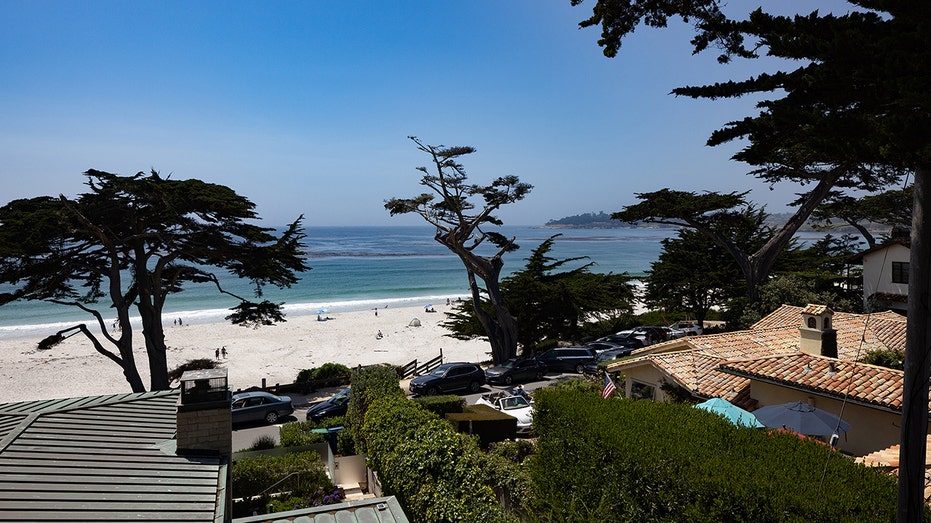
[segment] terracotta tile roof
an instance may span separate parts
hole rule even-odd
[[[833,315],[833,311],[824,305],[808,304],[802,311],[803,314],[820,315],[829,312]]]
[[[890,470],[894,476],[898,477],[900,458],[900,445],[897,444],[885,449],[874,452],[865,456],[856,458],[855,462],[869,466],[878,467],[882,467]],[[931,502],[931,437],[929,435],[926,443],[925,474],[925,491],[924,495],[925,503]]]
[[[903,372],[882,367],[849,361],[842,361],[800,352],[796,354],[737,361],[729,361],[722,364],[720,370],[740,377],[764,380],[772,383],[790,385],[822,394],[839,397],[847,396],[849,401],[880,407],[900,412],[902,405]]]
[[[747,330],[710,335],[692,336],[652,345],[633,352],[634,358],[609,366],[610,371],[620,371],[644,365],[652,365],[668,375],[670,379],[699,397],[722,397],[745,408],[754,401],[749,397],[749,376],[769,377],[783,383],[806,387],[831,395],[842,395],[848,388],[857,401],[894,410],[901,410],[901,372],[853,362],[870,351],[882,349],[905,350],[906,318],[891,311],[869,315],[836,312],[831,323],[837,332],[838,360],[809,355],[799,351],[801,316],[802,311],[819,314],[827,311],[827,307],[810,305],[806,308],[784,305]],[[830,380],[815,380],[815,375],[800,374],[808,364],[826,367],[830,360],[849,373],[863,373],[855,378],[848,373]],[[729,370],[725,372],[717,367],[726,362]]]

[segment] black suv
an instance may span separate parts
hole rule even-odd
[[[439,366],[427,375],[417,377],[412,380],[409,387],[411,392],[416,395],[434,395],[453,390],[466,390],[473,393],[478,391],[486,382],[485,373],[478,365],[470,363],[447,363]]]
[[[549,350],[538,356],[536,359],[546,365],[547,371],[577,372],[581,374],[584,369],[584,365],[595,360],[596,356],[594,349],[586,347],[558,347]]]

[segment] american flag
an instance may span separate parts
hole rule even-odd
[[[609,376],[606,371],[604,374],[604,387],[602,391],[602,398],[608,398],[615,392],[616,388],[614,383]]]

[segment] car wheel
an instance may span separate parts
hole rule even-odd
[[[265,416],[265,420],[270,424],[275,424],[277,421],[279,417],[277,412],[275,411],[269,411]]]
[[[428,387],[425,392],[426,395],[431,396],[435,395],[439,392],[438,391],[437,387]]]
[[[580,364],[578,364],[575,369],[576,371],[576,373],[581,374],[584,372],[584,365]]]
[[[479,390],[481,386],[478,382],[474,381],[469,383],[469,388],[470,392],[474,393],[479,391]],[[510,377],[508,377],[509,381]]]
[[[507,386],[508,385],[512,384],[513,380],[513,377],[509,375],[507,375],[506,377],[505,375],[504,382]]]

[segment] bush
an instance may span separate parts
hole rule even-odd
[[[307,382],[315,380],[324,380],[332,378],[342,377],[351,375],[351,369],[345,365],[336,363],[326,363],[317,368],[308,369],[304,369],[299,372],[295,380],[296,383]]]
[[[352,390],[346,416],[347,426],[351,432],[354,448],[353,453],[365,453],[365,442],[361,432],[369,406],[378,399],[388,396],[407,398],[400,387],[396,368],[392,366],[385,366],[375,365],[367,367],[359,367],[353,371],[351,380]]]
[[[413,400],[438,416],[442,418],[448,413],[462,413],[465,406],[465,399],[457,395],[441,395],[439,396],[420,396],[413,399]]]
[[[297,496],[309,496],[320,488],[327,490],[334,488],[317,453],[312,451],[286,454],[279,456],[259,456],[239,459],[234,461],[232,467],[232,498],[250,498],[258,495],[284,478],[288,478],[272,489],[276,492],[289,492]],[[298,473],[289,477],[290,473]]]
[[[265,450],[274,448],[277,446],[277,442],[275,438],[271,435],[265,434],[255,439],[251,445],[248,450],[254,451],[259,450]]]
[[[365,440],[370,466],[378,473],[384,493],[395,495],[412,521],[439,522],[487,522],[492,523],[512,521],[497,502],[494,492],[487,483],[480,467],[482,456],[472,438],[456,433],[449,424],[416,403],[398,395],[387,395],[372,403],[366,417],[362,433]]]
[[[283,447],[297,447],[309,445],[325,441],[325,434],[313,433],[313,429],[323,428],[318,423],[311,421],[297,422],[286,423],[280,426],[279,430],[280,438],[280,445]]]
[[[894,521],[895,515],[896,482],[879,471],[855,464],[821,443],[800,440],[792,434],[777,434],[737,427],[712,414],[689,406],[619,399],[604,400],[588,392],[545,389],[536,392],[535,426],[539,435],[536,453],[528,460],[536,494],[535,509],[543,519],[563,521],[613,520],[618,521],[762,522],[795,521],[842,522],[853,521]]]

